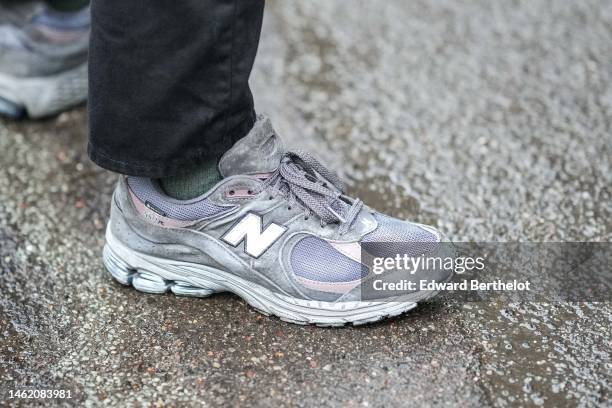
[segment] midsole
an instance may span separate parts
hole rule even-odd
[[[256,307],[265,303],[268,308],[275,309],[279,308],[299,313],[325,316],[331,314],[335,315],[358,314],[362,311],[370,313],[378,309],[382,311],[391,307],[409,303],[415,303],[417,299],[400,298],[386,299],[382,301],[363,301],[329,302],[303,299],[284,294],[274,292],[253,282],[241,278],[231,273],[204,265],[161,258],[139,253],[131,249],[119,241],[108,227],[106,237],[108,248],[127,265],[133,269],[154,274],[164,279],[186,282],[196,287],[218,291],[230,291],[240,296]]]

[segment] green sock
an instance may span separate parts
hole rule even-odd
[[[222,179],[217,166],[218,162],[215,160],[203,163],[203,164],[191,172],[184,175],[164,178],[159,179],[160,184],[165,193],[176,199],[183,200],[188,200],[200,196],[210,189]]]
[[[72,12],[80,10],[89,5],[89,0],[47,0],[47,4],[53,9],[62,12]]]

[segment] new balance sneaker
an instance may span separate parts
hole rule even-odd
[[[286,151],[267,118],[259,117],[252,131],[222,157],[218,166],[224,179],[202,196],[185,202],[167,197],[156,182],[148,178],[122,177],[114,193],[103,258],[107,269],[117,281],[145,292],[205,297],[217,292],[227,291],[235,293],[260,312],[294,323],[334,326],[350,323],[357,325],[400,314],[413,308],[420,302],[436,294],[436,290],[376,291],[372,282],[380,278],[364,262],[364,247],[370,255],[395,257],[398,252],[412,256],[435,253],[441,246],[441,234],[431,227],[399,220],[377,213],[358,200],[344,196],[342,184],[336,176],[307,153]],[[437,282],[449,280],[452,271],[427,271],[427,279]],[[407,277],[413,280],[423,278],[419,271]]]
[[[43,7],[26,23],[6,22],[0,25],[0,114],[14,118],[25,116],[39,118],[55,114],[85,101],[87,96],[87,59],[90,25],[89,7],[77,12],[63,13]]]

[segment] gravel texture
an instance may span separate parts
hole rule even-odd
[[[105,223],[115,176],[90,164],[85,153],[87,126],[83,107],[42,122],[0,123],[0,406],[10,389],[27,387],[72,389],[74,400],[55,403],[95,406],[224,406],[228,405],[279,406],[609,406],[611,395],[611,303],[460,303],[449,296],[432,301],[399,318],[360,328],[326,329],[296,326],[259,315],[236,296],[223,294],[204,299],[144,295],[113,282],[105,272],[100,259]],[[349,180],[351,192],[383,212],[436,225],[455,241],[612,241],[612,1],[344,1],[315,0],[306,2],[269,1],[260,51],[252,79],[258,110],[269,114],[289,143],[311,149]]]

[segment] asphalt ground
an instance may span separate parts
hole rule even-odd
[[[52,404],[96,406],[185,405],[228,406],[610,406],[612,364],[610,360],[612,307],[606,302],[546,303],[461,302],[450,295],[435,299],[398,318],[363,327],[335,329],[296,326],[260,315],[235,296],[223,293],[206,299],[145,295],[114,282],[105,272],[100,258],[111,193],[117,177],[89,163],[85,153],[87,129],[84,107],[42,122],[0,121],[0,388],[5,404],[9,389],[28,387],[72,390],[73,399]],[[612,85],[612,1],[318,1],[306,2],[268,1],[261,45],[252,80],[258,110],[271,116],[286,142],[310,149],[346,177],[351,193],[382,212],[437,226],[455,241],[612,241]]]

